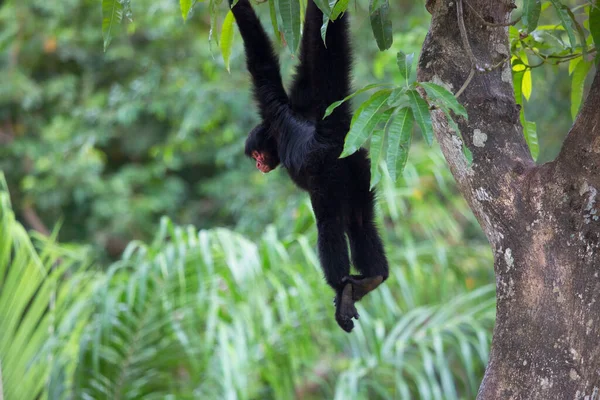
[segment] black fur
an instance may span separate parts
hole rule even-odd
[[[346,102],[340,106],[328,117],[323,119],[326,107],[350,94],[351,51],[348,36],[348,16],[344,15],[329,24],[325,47],[320,35],[323,14],[312,0],[308,2],[298,64],[289,99],[283,86],[277,57],[267,36],[248,0],[239,0],[232,10],[244,41],[248,69],[252,77],[255,96],[263,122],[250,132],[246,144],[245,154],[251,157],[255,150],[263,154],[273,169],[281,162],[294,182],[309,193],[317,221],[319,257],[327,282],[336,292],[336,318],[343,330],[350,331],[353,326],[352,318],[358,316],[353,303],[388,277],[388,266],[381,241],[374,223],[374,194],[370,189],[370,164],[366,150],[362,149],[347,158],[339,159],[351,121],[350,105]],[[353,264],[362,275],[351,277],[346,235],[349,240]],[[353,297],[352,303],[340,304],[349,296]],[[349,283],[355,290],[343,290]]]

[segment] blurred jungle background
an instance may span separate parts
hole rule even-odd
[[[467,205],[461,198],[437,146],[428,147],[417,134],[401,178],[395,183],[385,176],[378,186],[378,218],[392,269],[387,283],[359,304],[360,320],[352,334],[345,334],[334,322],[333,294],[323,281],[316,254],[316,231],[308,197],[293,186],[283,169],[263,176],[243,154],[245,136],[258,120],[251,98],[240,37],[236,35],[228,73],[214,39],[209,43],[211,19],[207,8],[215,2],[197,3],[185,24],[177,0],[149,0],[134,7],[134,21],[125,23],[104,52],[100,0],[30,0],[0,2],[0,399],[474,399],[487,360],[495,309],[492,253]],[[365,1],[351,5],[355,86],[401,80],[396,64],[396,51],[418,53],[430,22],[423,1],[392,0],[394,43],[389,51],[379,52],[371,31]],[[535,89],[526,109],[527,119],[537,122],[541,162],[554,158],[571,123],[569,70],[566,65],[533,70]],[[288,82],[295,58],[279,46],[284,79]],[[269,33],[269,9],[267,4],[256,7]],[[227,9],[222,3],[220,19],[213,21],[215,38]]]

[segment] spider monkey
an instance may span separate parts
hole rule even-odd
[[[335,101],[345,98],[350,92],[350,71],[352,61],[348,30],[348,18],[346,14],[329,24],[325,46],[320,35],[323,15],[313,1],[309,0],[306,12],[298,64],[288,97],[282,83],[278,59],[268,37],[248,0],[240,0],[231,8],[244,42],[247,66],[252,78],[255,98],[263,121],[249,133],[245,147],[245,154],[254,159],[259,170],[266,173],[282,164],[295,184],[309,193],[318,228],[318,249],[320,261],[327,282],[335,291],[335,318],[342,329],[350,333],[354,326],[353,318],[360,318],[354,304],[388,278],[388,265],[381,240],[374,222],[374,194],[370,189],[370,163],[366,149],[361,149],[349,157],[340,159],[345,137],[350,127],[351,113],[349,102],[344,102],[327,118],[323,119],[327,107]],[[361,275],[350,275],[350,263],[346,234],[350,245],[353,264]]]

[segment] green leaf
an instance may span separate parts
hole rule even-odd
[[[458,115],[459,115],[465,118],[469,118],[466,109],[461,105],[453,94],[448,90],[444,87],[430,82],[422,82],[418,84],[423,87],[431,98],[439,101],[438,105],[448,108]]]
[[[385,139],[385,130],[375,130],[371,138],[369,151],[370,157],[370,166],[371,172],[370,189],[374,188],[381,178],[381,173],[379,167],[382,155],[384,153]],[[389,110],[379,115],[379,121],[389,121],[389,119],[393,110]]]
[[[352,119],[350,131],[348,133],[345,140],[344,149],[339,158],[345,157],[354,153],[366,142],[379,119],[378,112],[384,105],[391,94],[391,90],[382,90],[375,93],[357,109]]]
[[[587,53],[588,53],[587,49],[585,33],[583,28],[576,18],[572,11],[569,8],[565,7],[565,10],[569,16],[572,23],[575,27],[580,43],[582,50],[584,60],[586,57],[587,59]]]
[[[526,141],[530,150],[530,152],[534,160],[537,160],[539,153],[539,149],[537,133],[536,128],[536,122],[526,121],[524,128],[524,133]]]
[[[284,36],[291,53],[295,54],[300,41],[300,7],[299,0],[278,0],[279,12],[281,16]]]
[[[402,108],[408,105],[408,100],[406,96],[406,87],[396,87],[392,92],[388,101],[388,106],[398,108]]]
[[[210,14],[210,24],[209,39],[209,43],[212,43],[213,38],[215,38],[218,45],[219,41],[217,35],[214,35],[217,25],[217,19],[219,14],[218,9],[220,4],[222,0],[210,0],[209,6]]]
[[[568,12],[568,8],[564,5],[558,0],[548,0],[551,2],[557,13],[557,15],[560,20],[562,25],[565,29],[569,38],[571,48],[576,48],[576,41],[574,29],[573,22]]]
[[[391,46],[393,42],[391,17],[389,11],[389,0],[370,0],[370,9],[369,11],[372,30],[378,46],[381,51],[387,50]],[[378,6],[378,8],[374,8],[374,6]]]
[[[334,21],[344,12],[345,12],[348,6],[349,2],[349,0],[338,0],[332,10],[331,15],[331,20]]]
[[[415,119],[420,128],[423,135],[428,145],[432,145],[433,141],[433,130],[431,118],[428,105],[426,102],[419,94],[416,90],[408,90],[407,93],[409,100],[410,105]]]
[[[314,1],[318,8],[322,11],[323,15],[327,17],[327,20],[331,14],[331,7],[328,0],[314,0]]]
[[[576,67],[582,59],[583,58],[580,57],[573,59],[569,62],[568,69],[569,75],[573,75],[572,74]]]
[[[397,54],[397,64],[399,68],[401,75],[405,78],[407,86],[411,75],[412,68],[412,64],[414,57],[414,53],[408,54],[408,55],[400,51]]]
[[[281,45],[281,41],[276,11],[276,0],[268,0],[269,4],[270,18],[273,30],[279,44]]]
[[[333,111],[343,103],[349,100],[357,95],[369,90],[380,87],[389,86],[386,84],[370,84],[362,88],[349,95],[343,99],[333,103],[327,108],[323,118],[324,119],[333,113]]]
[[[516,103],[520,105],[524,105],[523,104],[522,83],[524,74],[525,71],[518,71],[513,74],[513,83],[515,98]]]
[[[584,86],[587,75],[592,66],[592,64],[583,60],[578,63],[574,70],[572,77],[571,94],[571,114],[574,121],[580,108],[583,98],[584,90]]]
[[[528,32],[531,32],[535,30],[538,24],[539,19],[541,11],[541,0],[524,0],[523,7],[523,22],[526,27]]]
[[[234,34],[233,28],[235,19],[231,10],[229,10],[224,20],[222,27],[221,33],[220,46],[221,52],[225,66],[228,72],[230,69],[230,64],[229,64]]]
[[[102,0],[102,30],[104,42],[104,50],[105,52],[111,41],[115,26],[121,23],[123,16],[123,4],[117,0]]]
[[[524,71],[522,83],[522,92],[524,97],[529,101],[532,91],[532,76],[531,69],[528,69]]]
[[[595,44],[596,49],[600,49],[600,1],[596,0],[590,7],[589,12],[589,26],[590,32]],[[600,55],[600,51],[597,51],[597,61]]]
[[[180,0],[180,7],[183,20],[186,21],[188,17],[191,10],[195,4],[197,0]]]
[[[414,118],[410,108],[406,107],[401,109],[394,117],[388,121],[386,128],[388,139],[388,145],[386,162],[391,179],[396,182],[398,177],[403,170],[406,164],[411,143]]]
[[[326,48],[326,35],[330,19],[324,13],[323,15],[323,23],[320,29],[321,33],[321,37],[323,42]]]

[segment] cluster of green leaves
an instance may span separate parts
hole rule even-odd
[[[74,356],[77,352],[79,338],[92,310],[87,304],[87,298],[95,289],[94,275],[90,272],[85,250],[56,244],[53,238],[49,239],[34,234],[31,238],[21,224],[17,222],[11,204],[4,176],[0,173],[0,392],[0,399],[23,400],[46,399],[58,399],[53,396],[55,387],[47,382],[60,375],[53,365],[62,365],[64,383],[71,380],[77,360]]]
[[[98,3],[85,0],[33,0],[29,2],[5,2],[0,9],[0,25],[3,33],[0,39],[0,105],[0,168],[6,175],[17,214],[21,219],[26,209],[33,210],[48,229],[61,220],[60,241],[96,242],[100,250],[116,242],[121,249],[132,238],[149,240],[153,235],[160,217],[167,214],[179,223],[192,223],[198,226],[235,226],[243,232],[255,232],[274,219],[272,214],[286,214],[290,204],[298,203],[293,189],[278,172],[264,179],[243,156],[244,137],[258,117],[247,108],[252,102],[247,75],[240,73],[229,75],[220,59],[215,59],[206,41],[210,22],[195,18],[182,25],[178,4],[156,2],[127,25],[127,34],[116,37],[105,54],[97,25],[87,23],[98,19],[102,10]],[[243,62],[243,50],[239,44],[232,48],[232,61]],[[291,69],[292,60],[282,60],[283,75]],[[289,199],[272,203],[268,209],[262,205],[273,198]],[[196,10],[208,6],[198,3]]]
[[[267,0],[269,7],[271,26],[278,40],[283,37],[289,50],[293,55],[297,50],[300,42],[302,21],[308,0]],[[234,17],[229,9],[222,22],[220,39],[212,33],[216,30],[221,13],[221,6],[222,0],[210,0],[208,8],[211,26],[209,36],[209,42],[214,41],[218,44],[225,64],[228,69],[234,33]],[[389,4],[389,0],[370,0],[369,12],[372,31],[380,50],[387,50],[393,44],[392,23]],[[102,0],[102,28],[105,51],[117,29],[124,19],[132,21],[132,13],[131,0]],[[322,36],[324,42],[329,21],[334,21],[348,9],[349,0],[315,0],[316,5],[324,12],[323,24],[321,28]],[[184,21],[188,20],[197,2],[196,0],[180,0],[180,11]]]
[[[430,110],[437,109],[442,110],[456,133],[461,133],[451,114],[467,118],[466,110],[446,88],[430,82],[415,82],[413,78],[413,54],[407,55],[399,51],[397,55],[397,62],[400,73],[405,82],[402,86],[388,87],[379,90],[372,94],[370,98],[361,104],[355,112],[351,121],[351,127],[346,137],[343,151],[340,157],[345,157],[354,153],[370,139],[371,175],[371,188],[380,181],[382,164],[386,165],[391,178],[394,182],[402,172],[406,163],[411,145],[414,121],[418,125],[425,141],[430,147],[433,142],[433,130]],[[391,85],[374,84],[366,86],[343,99],[332,104],[326,111],[324,118],[328,117],[338,106],[362,92]],[[418,88],[427,94],[425,99],[420,95]]]
[[[574,120],[580,107],[584,93],[585,80],[594,63],[600,61],[600,6],[596,0],[587,1],[570,7],[559,0],[523,0],[522,27],[510,26],[511,56],[516,101],[521,107],[520,117],[526,139],[533,157],[537,159],[539,151],[536,124],[525,119],[524,100],[529,100],[533,91],[532,70],[545,65],[558,65],[562,63],[568,63],[571,80],[571,115]],[[554,10],[557,18],[546,24],[540,24],[540,18],[546,17],[547,10]]]
[[[5,187],[0,193],[0,293],[0,324],[4,328],[0,333],[0,395],[18,400],[77,398],[145,399],[164,398],[242,399],[333,398],[373,399],[418,398],[474,398],[487,361],[495,312],[492,261],[488,245],[456,189],[440,153],[414,145],[411,161],[406,164],[399,189],[386,176],[381,180],[380,205],[391,268],[390,280],[359,303],[360,320],[351,336],[340,330],[334,321],[329,289],[322,279],[315,247],[314,222],[284,237],[272,228],[253,241],[226,229],[197,230],[192,227],[178,227],[165,217],[152,243],[132,242],[122,258],[105,271],[92,272],[76,253],[46,240],[35,249],[12,212]],[[297,210],[312,220],[308,206]]]

